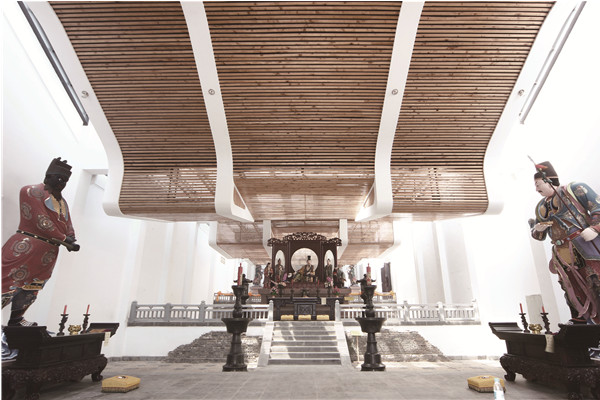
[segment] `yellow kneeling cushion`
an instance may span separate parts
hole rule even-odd
[[[330,315],[317,315],[317,320],[326,320],[328,321],[330,319],[329,316]]]
[[[134,389],[138,388],[140,384],[140,378],[129,376],[122,375],[120,376],[116,376],[102,380],[102,392],[127,392]]]
[[[292,315],[281,315],[281,318],[280,318],[282,321],[287,320],[294,320],[294,316]]]
[[[311,320],[311,315],[298,315],[298,320]]]
[[[493,392],[493,388],[494,382],[495,377],[488,375],[483,375],[479,376],[472,377],[467,379],[469,388],[475,390],[479,392]],[[505,392],[506,390],[504,383],[504,379],[499,380]]]

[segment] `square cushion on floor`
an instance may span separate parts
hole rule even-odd
[[[294,316],[292,315],[281,315],[281,318],[280,318],[282,321],[287,320],[294,320]]]
[[[329,321],[329,315],[317,315],[317,320],[325,320]]]
[[[479,376],[472,377],[467,379],[469,388],[475,390],[479,392],[493,392],[493,388],[494,382],[495,377],[490,375],[483,375]],[[499,380],[505,392],[506,390],[503,378]]]
[[[140,378],[129,376],[121,375],[105,379],[102,382],[102,392],[127,392],[134,389],[138,388],[140,384]]]
[[[298,320],[311,320],[311,315],[298,315]]]

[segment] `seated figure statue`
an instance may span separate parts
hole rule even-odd
[[[296,282],[314,282],[315,272],[314,267],[311,263],[310,255],[308,256],[306,264],[301,267],[295,274],[293,280]]]

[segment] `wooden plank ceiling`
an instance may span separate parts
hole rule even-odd
[[[216,156],[186,23],[179,2],[52,2],[51,4],[67,33],[114,133],[123,154],[125,169],[119,205],[123,213],[128,215],[175,220],[216,219],[214,200],[216,177]]]
[[[236,185],[255,219],[319,219],[324,217],[354,219],[373,181],[375,148],[397,21],[401,3],[391,2],[206,2],[205,7],[210,29],[232,144]]]
[[[123,153],[125,172],[119,204],[123,214],[169,220],[221,220],[219,243],[232,255],[264,264],[266,255],[262,243],[262,219],[273,220],[273,233],[277,238],[289,233],[284,227],[313,226],[318,234],[334,234],[340,218],[348,220],[349,245],[343,257],[346,263],[355,263],[358,257],[375,257],[394,242],[391,218],[369,223],[353,222],[373,182],[376,144],[401,2],[204,2],[232,147],[235,184],[256,222],[251,224],[224,221],[215,213],[216,159],[214,145],[186,23],[180,2],[50,2],[64,27],[104,111]],[[411,214],[414,220],[428,220],[484,213],[488,204],[482,164],[489,141],[533,42],[553,2],[426,2],[421,16],[392,151],[393,213]]]
[[[487,209],[488,202],[483,172],[485,151],[539,29],[552,5],[548,2],[426,2],[422,12],[395,136],[391,163],[394,200],[393,213],[412,213],[416,219],[431,219],[482,213]]]

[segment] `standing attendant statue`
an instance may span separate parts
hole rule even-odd
[[[263,271],[260,265],[256,265],[255,270],[255,274],[253,282],[253,285],[258,286],[260,286],[261,283],[263,278]]]
[[[279,258],[276,265],[275,264],[274,274],[275,278],[273,279],[277,282],[281,282],[285,280],[284,273],[284,267],[281,262],[281,259]]]
[[[272,287],[274,286],[273,277],[273,269],[270,262],[267,262],[267,263],[264,270],[263,287],[268,288]]]
[[[556,171],[548,161],[536,165],[537,172],[534,177],[536,191],[544,197],[535,208],[536,220],[529,222],[532,226],[531,233],[534,239],[543,240],[549,235],[553,243],[552,256],[549,267],[551,272],[557,275],[572,315],[571,323],[600,323],[600,236],[600,196],[585,183],[573,182],[561,187]]]
[[[345,282],[346,280],[344,270],[336,266],[333,271],[333,275],[334,287],[341,288],[345,287]]]
[[[332,266],[331,261],[328,257],[326,264],[324,268],[325,274],[325,280],[331,282],[333,279],[333,264]]]
[[[2,248],[2,308],[12,303],[8,326],[31,326],[37,324],[24,319],[24,314],[37,298],[38,293],[50,278],[57,259],[60,244],[65,246],[68,251],[79,251],[79,246],[76,241],[68,206],[61,193],[71,176],[71,166],[59,158],[52,159],[43,183],[23,187],[20,191],[20,223],[16,233],[9,238]]]
[[[348,268],[348,277],[350,284],[351,285],[355,285],[357,282],[354,266],[355,265],[350,265]]]

